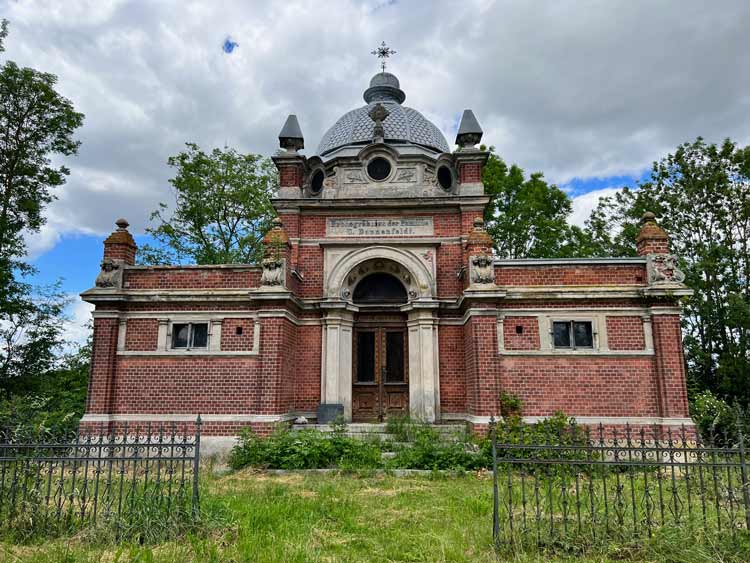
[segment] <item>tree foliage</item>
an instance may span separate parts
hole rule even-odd
[[[0,409],[3,416],[12,410],[8,405],[31,404],[25,401],[32,390],[40,390],[40,381],[46,381],[60,369],[59,355],[64,337],[64,309],[67,302],[58,285],[48,288],[33,288],[24,277],[35,270],[25,262],[26,255],[25,234],[38,231],[45,221],[44,209],[54,198],[53,190],[64,184],[69,171],[64,165],[52,165],[53,157],[76,155],[80,143],[74,138],[74,131],[82,125],[83,115],[75,111],[72,103],[55,90],[57,79],[54,75],[20,67],[12,61],[6,61],[0,69],[0,391],[3,403]],[[0,30],[0,51],[4,50],[2,43],[7,35],[7,21],[3,20]],[[51,403],[37,408],[49,412],[57,403]],[[22,417],[30,417],[28,410]]]
[[[740,147],[728,139],[718,146],[699,139],[685,144],[653,165],[650,179],[634,189],[624,189],[613,197],[604,199],[594,212],[587,226],[588,234],[604,253],[611,255],[626,255],[638,230],[638,220],[644,211],[653,211],[671,238],[671,250],[680,257],[686,276],[686,283],[696,293],[685,301],[684,315],[685,347],[691,384],[696,390],[708,389],[724,397],[750,404],[750,147]]]
[[[249,263],[257,261],[260,256],[261,241],[274,215],[270,199],[278,187],[277,172],[271,160],[255,154],[241,154],[232,148],[216,149],[207,154],[194,143],[186,143],[187,150],[169,158],[168,164],[177,170],[175,177],[170,180],[175,198],[173,207],[164,203],[150,216],[157,226],[146,229],[159,243],[159,247],[147,246],[140,251],[142,263],[182,263],[187,262],[200,264]]]
[[[568,224],[568,218],[571,212],[571,200],[559,187],[546,183],[542,173],[538,172],[526,178],[523,170],[515,165],[509,166],[490,149],[490,156],[483,172],[484,192],[492,198],[485,210],[484,218],[487,231],[494,238],[497,256],[504,258],[544,258],[575,256],[583,239],[583,230]]]

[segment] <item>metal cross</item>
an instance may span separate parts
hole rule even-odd
[[[397,52],[386,45],[385,41],[383,41],[380,46],[371,52],[372,55],[376,55],[381,61],[381,66],[382,72],[385,72],[386,64],[386,59],[392,55],[396,54]]]

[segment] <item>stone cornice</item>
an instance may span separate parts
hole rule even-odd
[[[585,265],[608,266],[633,265],[646,265],[646,257],[628,257],[608,258],[604,258],[576,258],[554,259],[495,259],[494,263],[496,267],[535,267],[558,266],[580,266]]]
[[[383,210],[390,212],[397,210],[399,214],[407,210],[416,210],[422,212],[426,210],[462,207],[467,205],[481,207],[489,203],[489,196],[463,196],[448,195],[439,197],[372,198],[344,199],[273,199],[274,206],[281,212],[289,210],[302,209],[308,211],[323,210],[327,212],[346,210],[362,210],[371,214]]]

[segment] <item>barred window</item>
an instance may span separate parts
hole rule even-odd
[[[179,349],[206,348],[208,343],[208,323],[174,323],[172,326],[172,349]]]
[[[571,349],[586,348],[593,348],[593,327],[591,321],[555,321],[552,328],[554,348],[567,348]]]

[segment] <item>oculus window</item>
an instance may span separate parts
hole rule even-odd
[[[367,165],[367,173],[373,180],[380,181],[385,180],[390,175],[391,169],[391,164],[386,158],[378,157],[370,161]]]
[[[206,348],[208,343],[208,323],[174,323],[172,326],[172,334],[171,347],[174,349],[181,349]]]
[[[325,178],[325,173],[321,170],[317,170],[312,176],[311,180],[310,189],[313,194],[318,194],[322,191]]]
[[[593,348],[593,327],[591,321],[554,321],[552,328],[553,343],[555,348],[570,349],[588,348],[589,349]]]

